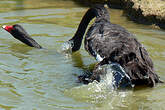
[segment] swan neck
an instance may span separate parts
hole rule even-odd
[[[90,21],[96,16],[95,13],[94,14],[92,9],[89,9],[86,13],[82,19],[76,32],[74,36],[77,37],[78,35],[80,39],[81,37],[81,40],[83,36]]]
[[[72,40],[74,44],[73,45],[72,51],[76,51],[79,50],[82,42],[83,37],[85,33],[87,27],[90,21],[95,17],[96,17],[96,20],[101,19],[107,19],[109,22],[109,15],[107,10],[102,6],[103,7],[97,7],[91,8],[86,12],[81,21],[77,30],[75,34],[71,40]]]

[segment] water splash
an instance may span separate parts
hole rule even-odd
[[[92,82],[87,85],[83,85],[75,87],[74,87],[70,89],[65,90],[64,93],[65,95],[71,97],[76,100],[94,104],[99,105],[100,105],[104,108],[106,105],[106,108],[112,109],[123,106],[127,106],[126,100],[128,100],[128,98],[132,98],[132,91],[128,90],[122,90],[118,91],[111,88],[110,90],[109,83],[108,85],[105,80],[100,82],[94,81]],[[95,108],[91,108],[91,110],[96,109],[97,107]]]
[[[63,52],[67,54],[71,54],[72,52],[73,45],[73,41],[67,41],[63,43],[62,48],[61,46],[62,52]]]
[[[100,76],[101,78],[101,82],[103,82],[111,89],[116,89],[121,88],[119,89],[132,88],[133,86],[133,85],[130,78],[126,73],[124,70],[119,64],[115,63],[109,63],[111,64],[106,64],[98,67],[97,70],[100,74],[100,71],[102,75]]]
[[[117,89],[120,87],[126,87],[127,82],[128,83],[127,87],[131,86],[132,88],[132,83],[128,81],[130,81],[130,80],[129,76],[126,74],[124,70],[119,64],[115,63],[110,63],[112,64],[103,65],[98,67],[99,70],[103,72],[104,70],[104,75],[101,76],[101,80],[100,82],[94,81],[93,82],[88,84],[89,85],[83,85],[71,88],[64,91],[64,93],[65,95],[73,98],[78,101],[81,101],[94,104],[97,105],[99,105],[99,109],[101,104],[102,107],[100,108],[104,109],[105,108],[112,109],[119,108],[119,110],[122,106],[124,108],[128,107],[129,104],[125,103],[128,102],[126,101],[132,99],[132,91],[128,89]],[[93,107],[95,108],[90,108],[91,110],[96,109],[98,108],[96,107],[97,108]],[[119,77],[118,79],[116,78]]]
[[[98,54],[96,54],[96,60],[100,62],[101,61],[104,59]]]

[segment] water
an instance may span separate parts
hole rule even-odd
[[[79,52],[71,55],[63,52],[61,47],[64,42],[68,40],[73,36],[80,21],[87,8],[79,5],[72,1],[54,0],[0,0],[0,21],[1,25],[10,25],[18,23],[23,26],[26,30],[39,44],[48,49],[37,49],[29,47],[16,40],[7,32],[1,29],[0,32],[0,110],[75,110],[112,110],[110,109],[119,110],[165,110],[164,103],[165,105],[165,88],[164,84],[160,84],[153,88],[135,88],[134,90],[118,91],[112,91],[106,87],[105,83],[100,83],[94,82],[88,85],[77,83],[77,76],[92,69],[96,62],[95,59],[88,55],[82,46]],[[128,20],[122,15],[122,11],[112,9],[110,10],[111,17],[111,21],[121,25],[137,36],[137,38],[147,49],[154,62],[155,68],[161,79],[165,81],[164,64],[165,66],[165,30],[155,29],[151,26],[147,26],[136,24]]]

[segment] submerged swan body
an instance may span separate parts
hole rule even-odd
[[[77,51],[80,49],[83,37],[85,33],[87,27],[90,21],[95,17],[96,17],[95,21],[88,30],[86,35],[85,38],[85,48],[88,53],[99,61],[99,62],[95,67],[91,76],[81,76],[79,77],[80,81],[85,82],[83,83],[88,83],[94,80],[100,81],[100,76],[106,74],[108,74],[103,71],[103,69],[98,69],[103,66],[108,64],[115,65],[115,64],[120,66],[114,68],[119,68],[119,71],[123,71],[121,72],[117,72],[113,74],[117,76],[117,79],[121,79],[119,81],[124,81],[126,83],[137,85],[144,85],[152,87],[157,83],[161,82],[159,78],[154,69],[153,63],[146,50],[137,40],[135,37],[124,28],[116,24],[112,24],[109,19],[109,13],[103,5],[96,5],[88,10],[83,17],[75,34],[68,42],[68,44],[72,46],[70,47],[72,51],[73,52]],[[35,40],[31,38],[28,34],[20,25],[16,24],[17,25],[9,26],[4,26],[2,27],[17,39],[26,44],[29,46],[37,48],[42,48]],[[119,85],[121,84],[123,85],[123,82],[119,84],[115,83]],[[90,80],[85,80],[88,79]]]

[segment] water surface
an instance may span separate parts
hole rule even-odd
[[[134,90],[124,91],[112,91],[107,89],[104,82],[99,83],[95,82],[88,85],[83,85],[77,82],[77,76],[92,69],[96,62],[95,59],[88,55],[82,46],[79,52],[71,55],[63,53],[61,49],[62,44],[73,36],[80,21],[87,8],[80,6],[74,2],[68,0],[62,1],[64,0],[0,0],[0,20],[1,26],[4,25],[21,24],[34,39],[46,49],[37,49],[29,47],[16,40],[7,32],[1,29],[0,32],[0,109],[5,110],[79,110],[152,110],[164,110],[165,100],[165,88],[164,84],[160,84],[153,88],[146,88],[144,89],[138,88]],[[110,9],[111,18],[111,22],[121,25],[137,36],[137,38],[147,49],[154,62],[155,68],[161,79],[165,81],[165,67],[164,69],[165,61],[165,30],[155,29],[151,26],[147,26],[133,23],[134,22],[128,20],[123,16],[121,10]]]

